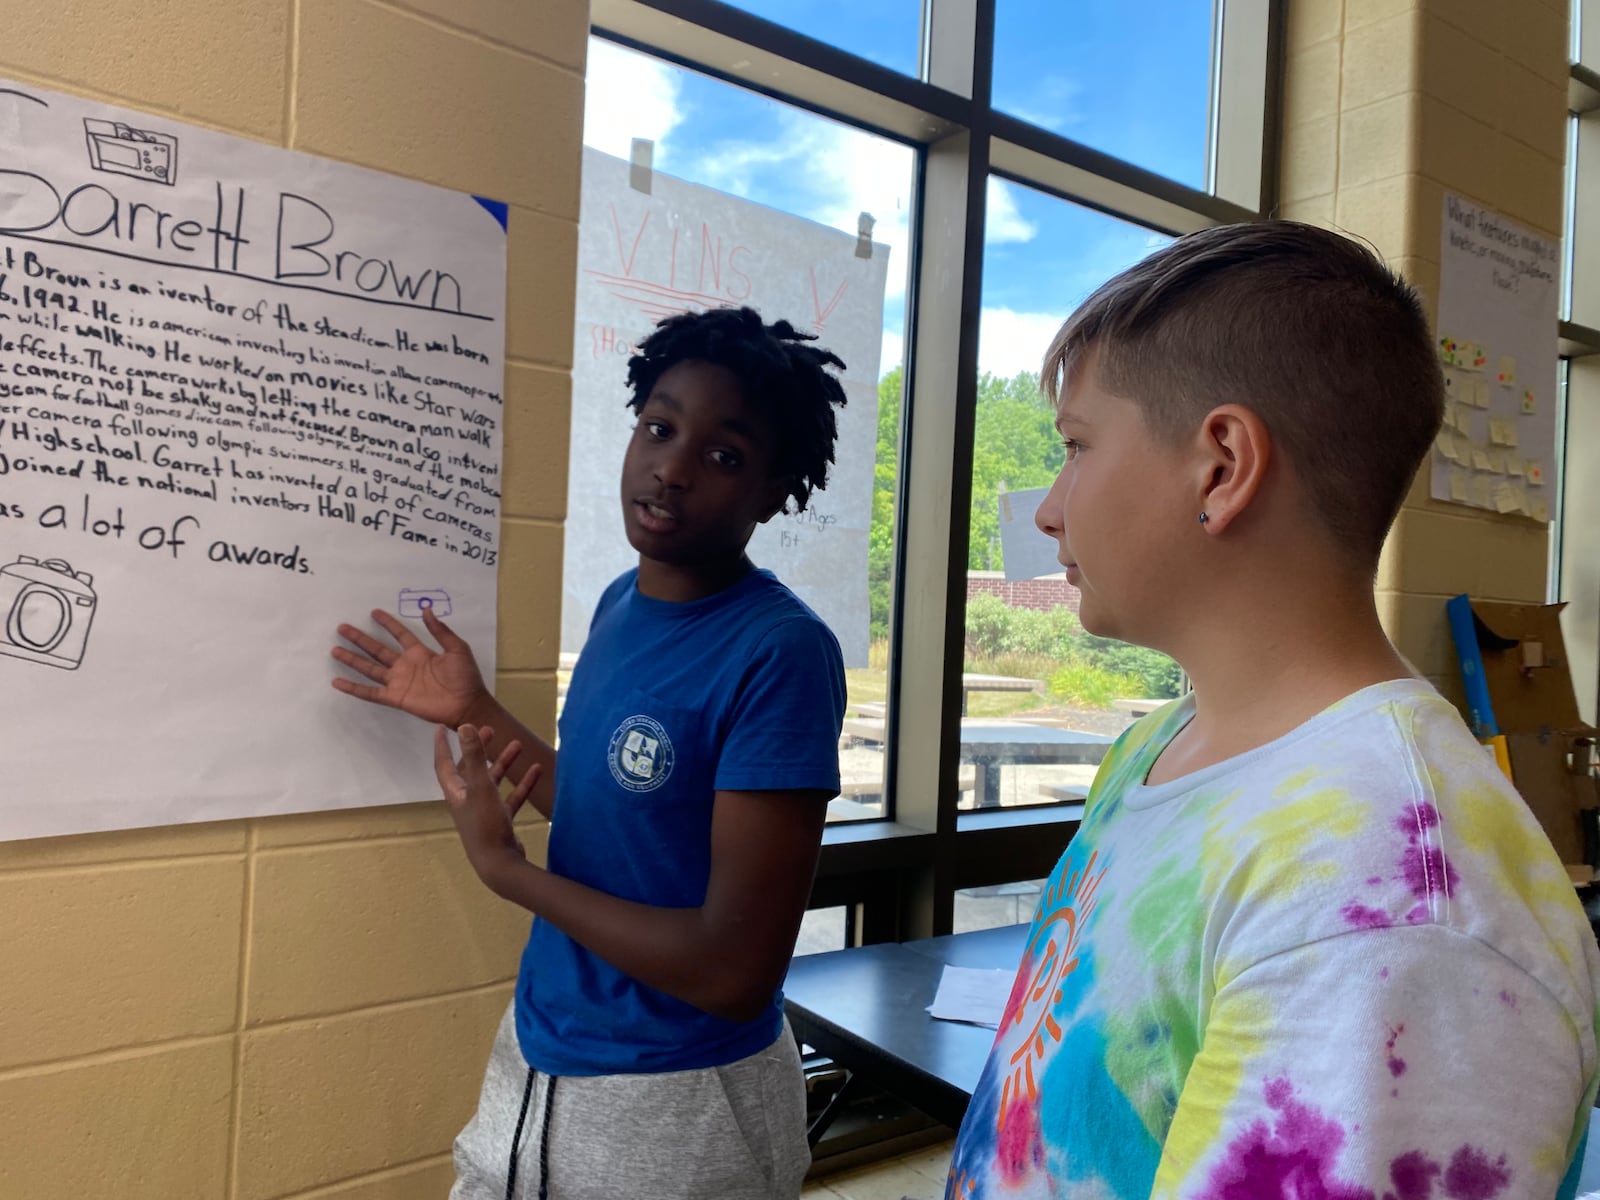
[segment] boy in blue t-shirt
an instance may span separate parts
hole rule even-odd
[[[487,887],[536,914],[512,1002],[491,1054],[477,1114],[457,1139],[455,1200],[510,1197],[795,1198],[809,1162],[799,1053],[783,1022],[780,989],[811,888],[828,802],[838,791],[837,744],[846,696],[841,655],[833,634],[801,600],[745,555],[754,528],[826,485],[844,390],[827,368],[844,364],[784,321],[768,325],[750,308],[674,316],[663,322],[628,363],[637,423],[622,464],[623,520],[640,564],[605,589],[567,693],[559,756],[490,695],[467,644],[428,611],[423,620],[441,648],[435,652],[387,612],[372,614],[397,646],[345,625],[333,657],[372,681],[333,680],[338,690],[436,722],[436,770],[469,860]],[[528,801],[552,821],[547,870],[528,862],[511,825],[516,810]],[[462,758],[452,761],[444,727],[458,730]],[[496,786],[503,778],[515,783],[505,802]]]

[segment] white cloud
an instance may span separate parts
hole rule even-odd
[[[860,213],[867,212],[874,218],[873,240],[890,248],[886,303],[896,306],[905,295],[913,157],[912,150],[897,143],[796,110],[785,110],[781,117],[782,133],[774,140],[758,142],[724,142],[709,148],[683,176],[746,198],[756,192],[756,172],[776,167],[788,190],[775,196],[769,187],[756,199],[855,236]]]
[[[1012,187],[1002,180],[990,177],[987,187],[987,205],[985,235],[986,242],[993,244],[1008,243],[1025,243],[1033,240],[1038,231],[1037,226],[1022,216]]]
[[[904,352],[904,336],[885,327],[882,334],[881,353],[879,368],[880,378],[897,367],[901,366]]]
[[[1063,134],[1083,121],[1083,112],[1076,102],[1083,89],[1082,82],[1058,75],[1047,75],[1035,81],[1029,101],[1023,105],[1001,99],[998,105],[1020,119],[1039,127]]]
[[[624,160],[630,158],[633,138],[645,138],[655,143],[653,163],[660,168],[670,156],[666,139],[686,116],[680,104],[681,85],[677,69],[663,61],[639,54],[598,38],[589,41],[583,143]]]
[[[795,153],[792,145],[785,143],[767,145],[747,142],[722,143],[699,159],[693,174],[696,182],[723,192],[746,198],[750,196],[755,172],[761,168],[790,161]]]
[[[1010,378],[1020,372],[1038,373],[1046,351],[1063,322],[1065,314],[1044,312],[1018,312],[1005,308],[984,308],[981,315],[979,350],[979,370]]]

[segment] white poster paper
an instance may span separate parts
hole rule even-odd
[[[620,500],[620,466],[633,423],[626,380],[627,359],[660,319],[675,313],[749,304],[770,321],[786,318],[848,364],[842,378],[849,402],[838,418],[836,458],[826,491],[814,493],[806,512],[778,517],[757,531],[749,551],[756,564],[771,569],[826,621],[840,641],[847,665],[866,665],[869,636],[867,558],[876,452],[877,396],[889,247],[705,187],[630,167],[629,162],[584,148],[568,506],[564,571],[562,650],[581,651],[596,602],[607,583],[638,562],[625,537]],[[632,185],[648,180],[648,192]]]
[[[410,717],[351,700],[330,688],[335,626],[381,607],[415,620],[430,604],[468,638],[492,673],[500,506],[505,273],[504,205],[21,84],[0,83],[0,719],[5,749],[0,785],[0,837],[13,838],[424,799],[434,795],[426,728]]]
[[[1445,195],[1437,334],[1447,393],[1445,424],[1431,454],[1431,495],[1436,499],[1549,522],[1553,503],[1556,418],[1559,242],[1456,195]]]
[[[1063,575],[1063,567],[1059,559],[1060,546],[1055,539],[1041,532],[1035,523],[1035,515],[1049,488],[1036,488],[1009,492],[1001,491],[998,495],[999,527],[1004,575],[1008,582]]]

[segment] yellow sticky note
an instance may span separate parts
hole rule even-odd
[[[1545,486],[1545,474],[1541,464],[1529,461],[1526,465],[1525,474],[1529,486]]]
[[[1521,489],[1510,483],[1504,481],[1494,487],[1493,498],[1493,505],[1496,511],[1503,514],[1523,511],[1523,500],[1520,494]]]
[[[1527,510],[1530,515],[1540,522],[1548,522],[1550,518],[1549,506],[1541,499],[1535,499],[1530,502]]]
[[[1507,462],[1507,474],[1516,477],[1525,477],[1526,473],[1525,466],[1522,459],[1514,455],[1508,455]]]
[[[1508,447],[1518,447],[1519,441],[1516,420],[1508,418],[1502,421],[1502,444]]]
[[[1472,466],[1477,470],[1486,472],[1491,470],[1488,454],[1486,450],[1479,448],[1473,448],[1471,455]]]
[[[1537,402],[1535,394],[1531,389],[1524,389],[1521,402],[1521,410],[1524,415],[1534,415],[1537,411]]]
[[[1492,489],[1492,479],[1487,475],[1476,475],[1472,482],[1471,501],[1476,507],[1489,508],[1493,506]]]
[[[1473,401],[1475,407],[1487,410],[1490,406],[1492,393],[1488,379],[1480,379],[1473,380]]]
[[[1487,452],[1491,471],[1502,475],[1506,473],[1506,453],[1499,449],[1492,449]]]
[[[1450,490],[1451,500],[1458,503],[1467,503],[1469,499],[1469,484],[1466,472],[1459,470],[1451,470],[1450,475]]]
[[[1443,429],[1436,437],[1435,446],[1441,456],[1450,461],[1457,461],[1454,433],[1448,429]]]
[[[1516,384],[1516,359],[1511,356],[1502,356],[1499,360],[1499,366],[1497,374],[1497,380],[1502,386],[1511,387]]]

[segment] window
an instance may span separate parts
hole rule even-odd
[[[953,932],[960,933],[1022,923],[1031,919],[1046,880],[1042,878],[957,890],[954,899]]]
[[[720,305],[751,304],[768,320],[787,319],[843,358],[848,405],[840,412],[837,456],[826,490],[815,493],[805,513],[779,517],[758,531],[750,552],[756,564],[771,568],[829,623],[846,654],[851,712],[840,754],[843,793],[830,807],[831,820],[866,819],[885,816],[885,742],[894,472],[898,444],[909,225],[915,158],[912,148],[596,38],[591,43],[579,268],[562,650],[575,656],[602,588],[637,560],[622,534],[615,475],[632,423],[622,404],[627,356],[659,319],[671,313]]]
[[[733,6],[903,74],[918,74],[922,13],[922,0],[861,0],[848,4],[824,4],[811,0],[728,0]]]
[[[1098,0],[1064,5],[1052,0],[996,0],[994,107],[1018,118],[1197,189],[1207,188],[1208,176],[1215,13],[1209,0]]]
[[[592,376],[594,337],[619,358],[645,327],[589,310],[599,271],[621,290],[635,281],[620,258],[672,223],[664,212],[640,235],[640,197],[628,170],[654,182],[653,202],[682,193],[700,207],[673,209],[681,235],[700,247],[703,208],[743,216],[789,256],[806,237],[843,239],[853,256],[863,212],[872,218],[872,263],[885,268],[878,306],[830,315],[823,337],[872,344],[877,362],[851,385],[851,430],[840,444],[839,490],[826,496],[852,523],[849,564],[812,578],[793,563],[767,558],[796,589],[823,597],[850,656],[850,715],[840,754],[848,790],[826,835],[816,897],[819,912],[846,903],[863,941],[913,937],[1029,916],[1026,883],[1047,875],[1075,827],[1074,796],[1088,789],[1094,761],[1017,761],[993,726],[1043,729],[1076,696],[1061,735],[1093,746],[1125,725],[1138,707],[1177,690],[1177,667],[1145,652],[1081,636],[1068,599],[1032,608],[1014,601],[1024,581],[1063,593],[1061,579],[1008,580],[1007,530],[1031,528],[1031,508],[1005,496],[1048,484],[1062,457],[1034,379],[1048,340],[1078,298],[1176,233],[1259,216],[1275,204],[1263,149],[1276,4],[1266,0],[1089,0],[1068,7],[1042,0],[865,0],[845,7],[790,0],[595,0],[586,128],[586,162],[573,437],[587,421],[584,396],[611,388],[595,419],[616,420],[619,361]],[[612,537],[614,465],[596,482],[574,453],[568,545]],[[799,269],[755,300],[816,319],[834,292]],[[586,621],[568,557],[567,621]],[[590,204],[589,188],[605,180],[618,214]],[[834,916],[811,918],[833,945]]]
[[[1580,712],[1586,721],[1595,722],[1600,701],[1600,530],[1591,518],[1600,503],[1600,321],[1600,1],[1574,0],[1572,11],[1572,47],[1574,58],[1569,85],[1569,124],[1561,338],[1563,365],[1562,403],[1559,416],[1561,443],[1560,497],[1552,542],[1552,596],[1568,603],[1562,619]]]
[[[832,906],[824,908],[812,908],[805,915],[796,943],[795,954],[800,955],[820,953],[843,949],[852,944],[853,940],[850,935],[852,912],[850,906]]]
[[[1064,451],[1038,377],[1044,352],[1065,317],[1098,285],[1171,239],[1167,236],[1023,186],[992,178],[989,184],[967,569],[964,678],[963,809],[1079,801],[1089,788],[1099,756],[1092,748],[1124,730],[1136,714],[1178,694],[1180,670],[1162,654],[1093,636],[1078,620],[1079,592],[1064,575],[1055,542],[1033,524],[1039,501],[1063,464]],[[1076,745],[1070,738],[1029,733],[1031,726],[1086,736]]]

